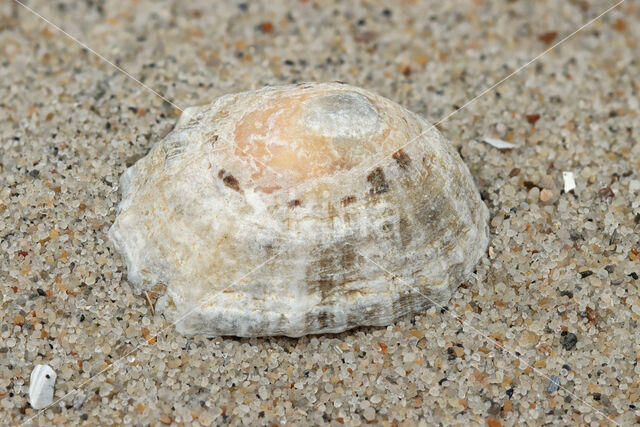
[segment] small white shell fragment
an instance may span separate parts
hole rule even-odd
[[[226,95],[205,106],[186,108],[173,131],[123,174],[119,183],[123,198],[108,236],[127,262],[128,280],[142,290],[161,282],[167,293],[158,299],[155,310],[176,322],[176,329],[183,334],[254,336],[335,333],[363,325],[386,326],[401,317],[447,302],[454,290],[469,277],[488,246],[488,210],[459,154],[433,126],[417,115],[370,91],[339,83],[304,83]]]
[[[37,410],[48,407],[53,402],[54,386],[57,375],[51,367],[47,365],[37,365],[32,371],[30,376],[29,393],[29,400],[31,407]]]
[[[483,141],[491,145],[496,148],[501,149],[511,149],[517,146],[515,146],[515,145],[506,141],[500,139],[485,137],[484,136]]]
[[[564,184],[564,192],[567,193],[572,190],[576,188],[576,185],[573,172],[567,171],[563,171],[562,173]]]

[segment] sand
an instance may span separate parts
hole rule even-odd
[[[246,424],[447,425],[629,424],[640,421],[640,329],[640,141],[640,6],[629,0],[487,93],[482,93],[616,3],[612,1],[528,1],[268,2],[64,2],[29,1],[29,6],[114,63],[103,61],[13,1],[0,3],[0,420],[9,424],[159,424],[192,425]],[[336,335],[258,339],[182,337],[152,308],[159,293],[141,294],[127,283],[124,262],[105,236],[117,212],[119,175],[173,127],[182,108],[207,102],[220,95],[264,86],[307,81],[343,81],[376,91],[435,122],[463,155],[491,212],[491,245],[473,277],[461,286],[446,307],[437,307],[384,328],[362,328]],[[39,414],[28,403],[29,374],[37,364],[48,364],[57,372],[54,406]],[[577,188],[564,193],[563,171],[574,173]],[[515,147],[501,150],[482,141],[485,137],[502,139]]]

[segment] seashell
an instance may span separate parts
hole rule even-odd
[[[122,200],[109,236],[126,261],[129,281],[142,289],[161,283],[167,291],[157,302],[156,310],[174,320],[178,331],[184,334],[255,336],[333,333],[364,325],[385,326],[403,316],[424,310],[434,303],[444,304],[458,285],[468,277],[488,245],[488,212],[461,157],[434,127],[412,112],[370,91],[339,83],[311,83],[278,87],[222,96],[208,105],[185,109],[174,130],[121,176]]]
[[[32,371],[30,377],[30,382],[28,392],[29,396],[29,400],[31,407],[37,410],[45,408],[52,404],[54,392],[54,386],[57,375],[51,367],[47,365],[36,365]]]

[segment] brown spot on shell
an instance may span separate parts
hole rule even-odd
[[[232,175],[228,175],[223,178],[223,182],[224,182],[226,186],[236,191],[240,191],[239,184],[237,180]]]
[[[321,278],[323,279],[316,280],[309,283],[310,289],[310,293],[315,293],[319,292],[322,296],[323,300],[332,294],[332,292],[336,291],[337,283],[331,279],[327,279]]]
[[[409,156],[401,149],[400,149],[392,155],[393,158],[398,164],[402,169],[407,169],[407,168],[411,162],[411,160]]]
[[[341,200],[344,206],[348,206],[350,204],[354,203],[356,200],[356,196],[354,195],[350,195],[345,197]]]
[[[240,190],[239,183],[237,179],[233,176],[230,174],[226,174],[225,170],[221,169],[218,174],[218,177],[223,180],[223,183],[228,187],[234,190],[239,192]]]
[[[372,172],[367,176],[367,180],[371,185],[371,193],[376,194],[381,194],[387,192],[389,188],[388,182],[387,182],[382,168],[378,167]]]
[[[355,261],[357,253],[352,245],[345,245],[341,254],[341,267],[344,269],[352,269],[355,265]]]
[[[295,199],[288,202],[288,206],[291,208],[294,208],[300,206],[302,202],[299,200],[297,199]]]
[[[324,327],[326,327],[327,321],[329,317],[328,313],[325,311],[319,312],[317,318],[319,323]]]
[[[305,315],[305,322],[307,327],[315,326],[321,329],[325,329],[334,323],[335,314],[322,309],[319,311],[310,312]]]
[[[310,294],[316,293],[320,293],[323,300],[330,298],[335,292],[344,292],[345,278],[353,274],[356,270],[356,259],[357,253],[355,249],[352,245],[347,244],[335,249],[330,249],[326,248],[319,252],[315,260],[310,262],[306,270],[306,280],[308,284]],[[334,274],[337,270],[341,274]]]

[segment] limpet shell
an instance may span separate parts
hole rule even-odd
[[[456,287],[468,277],[488,246],[488,211],[458,153],[433,126],[412,112],[370,91],[340,83],[305,83],[225,95],[207,105],[185,109],[174,130],[154,146],[148,154],[124,172],[120,182],[122,200],[109,236],[126,261],[129,281],[142,289],[161,283],[167,288],[155,308],[176,322],[177,330],[184,334],[255,336],[333,333],[364,325],[385,326],[401,317],[447,301]]]

